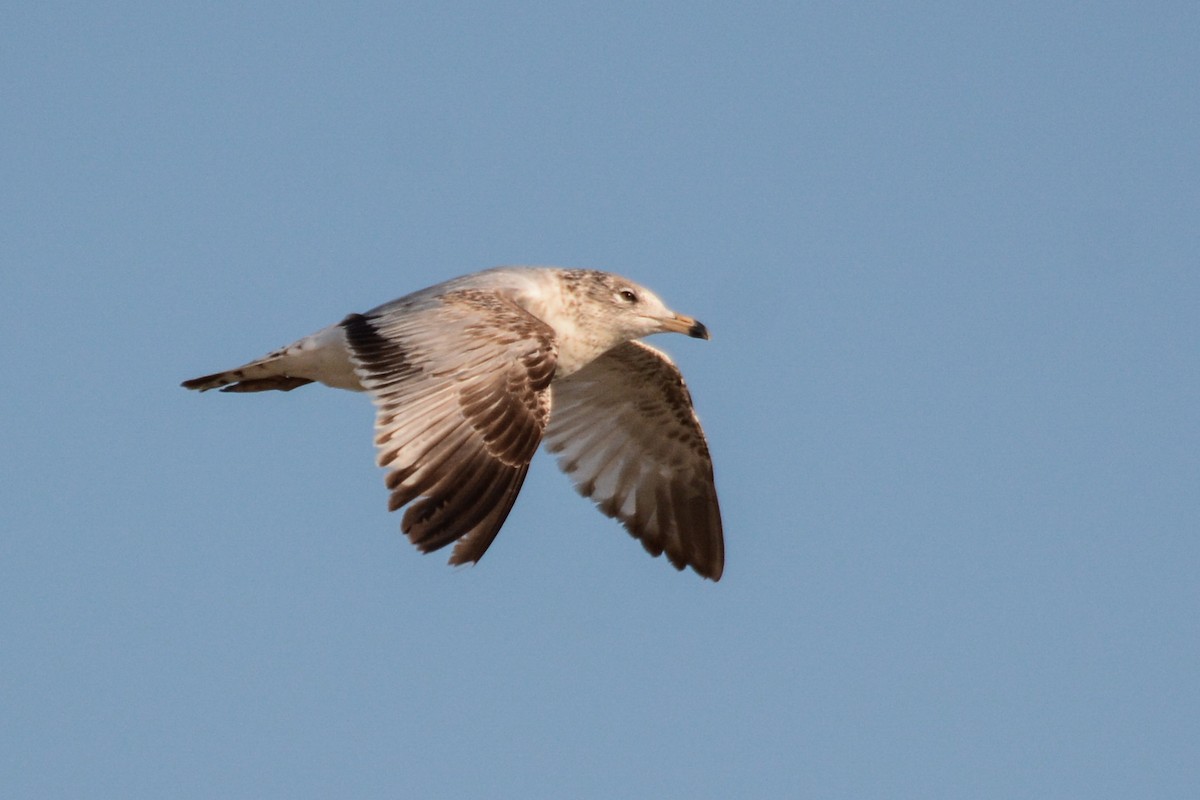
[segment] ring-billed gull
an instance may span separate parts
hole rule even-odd
[[[678,368],[665,354],[637,340],[651,334],[670,331],[708,339],[708,330],[693,318],[673,313],[654,293],[618,275],[592,270],[502,266],[449,280],[344,320],[238,368],[185,381],[186,389],[243,392],[292,389],[313,382],[370,394],[376,408],[375,441],[390,493],[390,511],[408,505],[401,529],[423,553],[454,543],[452,565],[480,560],[511,510],[537,446],[543,439],[579,492],[624,526],[653,556],[664,554],[678,570],[688,566],[715,582],[724,570],[723,534],[708,446]]]

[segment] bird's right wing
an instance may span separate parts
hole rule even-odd
[[[630,342],[612,349],[577,372],[555,382],[552,391],[552,415],[545,434],[547,450],[558,455],[559,466],[571,477],[580,493],[596,502],[602,513],[616,518],[655,556],[664,553],[678,570],[690,566],[702,576],[718,581],[724,566],[723,532],[709,451],[688,391],[676,366],[661,352],[640,342]]]

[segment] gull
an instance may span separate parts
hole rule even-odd
[[[708,329],[693,318],[672,312],[652,291],[615,274],[594,270],[541,267],[497,267],[452,279],[347,318],[245,365],[183,382],[185,389],[233,392],[288,391],[313,382],[368,394],[374,403],[377,464],[385,469],[390,511],[407,506],[400,528],[422,553],[454,544],[450,564],[476,563],[492,543],[512,508],[535,452],[542,441],[583,496],[591,499],[602,513],[617,520],[654,556],[664,555],[677,570],[689,567],[704,578],[720,580],[724,564],[723,532],[709,449],[681,372],[666,354],[638,340],[654,333],[674,332],[708,340]]]

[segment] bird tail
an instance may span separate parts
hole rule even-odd
[[[205,391],[216,388],[226,392],[254,392],[272,390],[289,391],[300,386],[312,383],[312,379],[288,375],[283,368],[285,351],[277,351],[260,359],[231,370],[211,374],[184,381],[181,386],[190,390]]]

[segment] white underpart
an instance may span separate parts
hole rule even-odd
[[[354,370],[344,333],[340,325],[334,325],[323,329],[285,348],[278,362],[279,371],[288,374],[308,377],[331,387],[355,391],[365,391]]]

